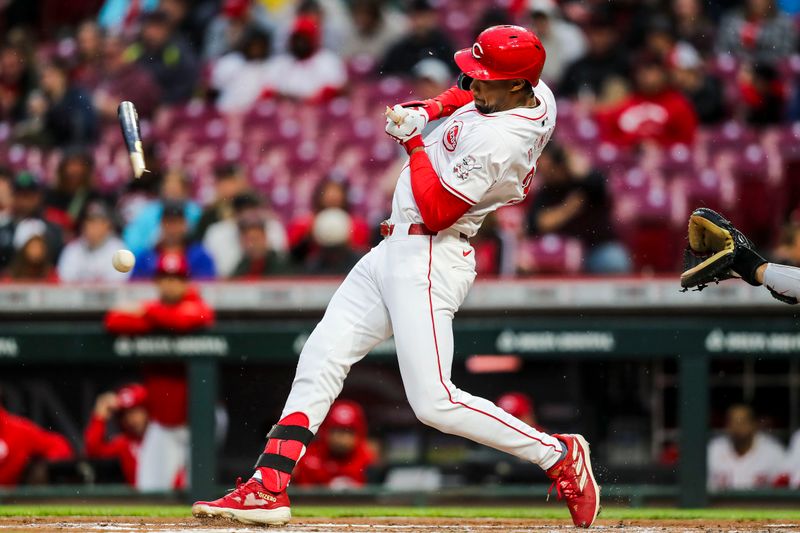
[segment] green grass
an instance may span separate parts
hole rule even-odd
[[[553,504],[545,507],[386,507],[372,506],[336,507],[297,506],[293,511],[293,515],[298,518],[309,517],[424,517],[483,518],[548,520],[568,518],[566,509],[560,504]],[[649,508],[637,509],[621,507],[605,508],[600,518],[615,520],[689,520],[696,519],[719,520],[786,521],[800,521],[800,510],[790,509],[752,509],[720,508],[697,510],[666,508]],[[99,517],[122,516],[147,517],[185,518],[190,516],[189,506],[163,506],[141,505],[116,506],[78,505],[1,505],[0,517],[44,517],[95,516]]]

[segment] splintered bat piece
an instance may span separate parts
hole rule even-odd
[[[404,121],[405,117],[395,111],[391,108],[387,106],[385,112],[385,116],[389,118],[397,125],[401,125]]]
[[[118,107],[118,117],[123,136],[129,153],[134,177],[139,179],[146,170],[138,117],[135,107],[131,101],[122,101]]]

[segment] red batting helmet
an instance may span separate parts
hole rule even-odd
[[[538,83],[546,57],[545,49],[537,36],[531,31],[520,26],[510,25],[502,25],[488,28],[480,33],[472,47],[460,50],[455,55],[455,60],[464,75],[458,82],[462,89],[468,88],[471,79],[465,81],[463,77],[482,80],[526,79],[535,87]]]

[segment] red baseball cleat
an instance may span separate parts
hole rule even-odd
[[[547,475],[552,479],[553,483],[548,491],[548,497],[554,486],[559,499],[566,499],[573,522],[576,527],[590,527],[599,513],[600,492],[592,471],[589,446],[584,436],[577,435],[553,435],[567,445],[567,454],[563,459],[547,471]]]
[[[241,483],[241,477],[236,481],[236,488],[221,498],[210,502],[200,501],[193,504],[192,509],[192,515],[198,518],[219,517],[233,519],[246,524],[273,525],[285,525],[291,518],[290,503],[285,491],[278,493],[273,493],[265,489],[261,482],[252,478],[245,483]]]

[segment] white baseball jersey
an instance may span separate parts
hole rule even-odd
[[[476,274],[474,249],[457,232],[474,235],[487,214],[505,204],[522,200],[529,189],[538,156],[552,134],[557,110],[551,91],[541,82],[535,90],[539,101],[535,108],[522,108],[486,115],[480,114],[473,104],[463,106],[425,138],[426,151],[445,188],[472,206],[449,230],[430,236],[408,232],[412,223],[423,223],[411,190],[409,168],[403,170],[393,198],[393,232],[360,260],[332,297],[324,316],[309,337],[302,350],[294,381],[281,418],[300,411],[308,416],[310,431],[316,431],[342,387],[349,369],[377,345],[393,336],[399,368],[410,406],[421,421],[444,432],[455,434],[506,452],[547,469],[560,459],[563,448],[556,438],[531,427],[485,399],[469,394],[450,381],[453,356],[452,320],[471,287]]]
[[[711,440],[708,446],[708,490],[749,489],[761,487],[768,487],[780,476],[785,473],[785,452],[783,446],[774,438],[766,434],[758,432],[755,437],[751,449],[745,454],[740,456],[735,450],[728,436],[720,436]]]
[[[530,189],[538,158],[553,133],[556,121],[556,103],[553,94],[543,81],[535,89],[538,105],[532,108],[520,108],[489,114],[481,114],[472,102],[460,108],[424,138],[426,152],[443,186],[454,195],[472,206],[452,227],[470,237],[475,235],[487,215],[502,206],[522,201]],[[406,165],[401,174],[394,195],[391,221],[395,223],[423,223],[411,189],[410,168]]]

